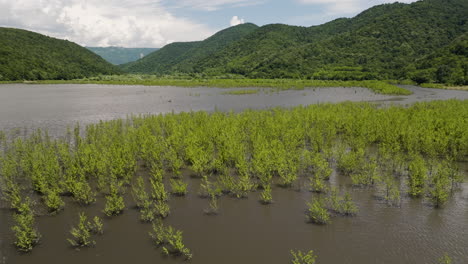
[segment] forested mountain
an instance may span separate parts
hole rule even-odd
[[[107,61],[115,65],[117,65],[135,61],[159,49],[156,48],[135,48],[113,47],[85,47],[103,58]]]
[[[412,78],[419,83],[429,82],[433,82],[455,84],[467,84],[468,78],[468,32],[455,39],[452,43],[449,44],[449,45],[437,50],[417,61],[414,66],[415,68],[411,69],[412,73]]]
[[[256,29],[242,38],[218,49],[208,55],[192,57],[189,61],[183,59],[185,50],[176,55],[164,57],[163,64],[158,56],[149,56],[124,69],[134,72],[156,73],[195,72],[216,75],[228,73],[240,74],[252,78],[305,78],[328,79],[411,79],[420,80],[422,76],[428,81],[444,81],[456,84],[467,84],[467,55],[459,51],[451,52],[453,46],[466,46],[466,41],[460,40],[468,30],[468,0],[422,0],[411,4],[398,3],[375,6],[352,18],[338,19],[322,25],[310,27],[300,27],[276,24],[264,26]],[[457,77],[441,78],[437,77],[437,72],[457,72]],[[165,65],[161,67],[142,67],[143,62],[147,65]],[[447,55],[456,56],[456,59],[448,60]],[[200,43],[192,43],[194,47]]]
[[[120,70],[92,52],[72,42],[53,38],[25,30],[9,28],[0,28],[0,81],[25,80],[58,79],[67,79],[80,78],[99,75],[100,74],[112,74],[119,73]]]
[[[228,28],[217,33],[204,41],[188,42],[178,42],[167,45],[161,49],[133,63],[122,65],[122,69],[128,72],[137,73],[155,73],[192,72],[198,70],[193,68],[199,61],[224,48],[231,43],[241,39],[258,28],[256,25],[248,23]]]

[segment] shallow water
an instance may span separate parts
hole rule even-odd
[[[183,231],[185,244],[192,250],[194,256],[191,262],[195,264],[210,263],[289,263],[291,249],[314,250],[318,257],[319,263],[433,263],[446,251],[456,263],[466,263],[468,252],[467,209],[468,203],[467,192],[458,193],[443,209],[436,210],[419,200],[404,198],[401,208],[389,207],[381,201],[374,198],[376,192],[367,190],[353,190],[352,195],[360,210],[356,217],[333,217],[331,225],[321,226],[307,223],[305,219],[306,203],[312,196],[311,192],[277,188],[273,190],[274,203],[270,205],[263,205],[258,202],[258,193],[251,193],[248,199],[237,199],[223,196],[219,201],[219,215],[207,216],[202,211],[208,207],[208,200],[197,197],[198,179],[190,179],[190,188],[188,197],[174,197],[170,199],[171,214],[165,222]],[[160,250],[152,245],[148,234],[152,225],[139,222],[137,210],[132,209],[133,202],[127,202],[127,209],[120,217],[104,218],[105,234],[96,238],[96,247],[83,249],[79,251],[70,248],[67,241],[72,223],[76,225],[78,212],[86,211],[89,216],[100,215],[103,208],[102,199],[98,203],[86,208],[75,205],[69,199],[66,209],[57,216],[39,216],[38,227],[43,235],[42,242],[29,254],[18,254],[12,244],[13,238],[7,226],[11,220],[8,211],[2,210],[0,214],[3,223],[0,232],[2,239],[1,251],[5,263],[67,263],[71,264],[92,263],[130,263],[134,261],[141,263],[182,263],[182,259],[162,257]],[[341,188],[351,188],[346,183],[342,183]]]
[[[197,88],[167,87],[138,86],[94,85],[49,85],[9,84],[0,86],[0,130],[20,129],[24,132],[37,128],[47,129],[52,133],[64,132],[67,126],[74,126],[78,121],[82,124],[96,123],[100,120],[108,120],[125,117],[131,114],[157,114],[161,113],[204,110],[205,111],[240,111],[246,109],[261,109],[273,107],[288,107],[329,102],[333,103],[345,101],[367,101],[381,103],[407,104],[420,101],[441,100],[453,98],[468,99],[468,92],[421,88],[412,86],[404,86],[415,93],[409,96],[392,96],[376,94],[367,89],[359,88],[320,88],[300,90],[277,91],[270,89],[262,89],[258,94],[242,95],[228,95],[223,93],[230,90],[225,89],[201,87]]]
[[[216,216],[204,215],[203,210],[208,207],[208,200],[197,197],[199,179],[189,179],[189,195],[185,198],[175,197],[170,200],[171,214],[165,222],[184,231],[184,241],[194,254],[191,264],[240,263],[290,263],[290,249],[308,250],[313,249],[318,256],[318,263],[435,263],[446,251],[452,258],[454,263],[468,263],[468,184],[464,184],[461,192],[456,193],[443,209],[434,209],[423,201],[402,197],[402,208],[389,207],[375,198],[376,192],[372,190],[357,189],[350,193],[360,209],[356,217],[334,217],[330,225],[322,226],[306,223],[305,218],[306,203],[312,196],[311,192],[277,188],[273,190],[274,204],[265,206],[258,202],[258,193],[251,193],[248,199],[238,199],[223,197],[219,200],[220,214]],[[278,106],[291,106],[325,102],[358,101],[405,104],[414,102],[454,98],[468,99],[468,92],[425,89],[416,87],[408,87],[415,93],[410,96],[391,96],[377,95],[366,89],[356,88],[327,88],[310,90],[271,92],[266,89],[255,95],[222,95],[227,89],[126,86],[76,85],[20,85],[0,85],[0,129],[24,128],[24,134],[37,127],[47,128],[54,134],[61,134],[67,125],[72,125],[76,122],[89,123],[124,117],[130,114],[160,113],[203,110],[239,111],[248,108],[259,109]],[[97,215],[102,216],[103,198],[98,196],[98,203],[89,207],[79,207],[68,199],[66,209],[57,216],[42,216],[38,218],[38,227],[43,236],[41,244],[29,254],[18,254],[12,244],[14,236],[10,230],[11,214],[8,210],[0,209],[0,264],[45,263],[110,263],[182,263],[181,259],[161,257],[161,250],[153,247],[149,238],[150,225],[138,222],[139,216],[129,199],[125,214],[112,218],[104,218],[105,234],[96,239],[96,247],[76,251],[70,248],[67,241],[71,225],[76,224],[78,212],[85,211],[91,216]],[[334,173],[330,182],[342,188],[350,189],[349,178]],[[464,166],[464,175],[468,174],[468,168]]]

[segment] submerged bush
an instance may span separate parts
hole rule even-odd
[[[204,210],[205,214],[212,215],[214,215],[218,214],[218,210],[219,210],[217,197],[214,195],[212,195],[210,199],[209,206],[209,208]]]
[[[312,250],[311,250],[307,252],[303,252],[300,250],[295,251],[291,250],[292,259],[291,262],[293,264],[314,264],[316,261],[316,257],[317,257]]]
[[[158,179],[152,178],[150,179],[151,189],[151,196],[154,200],[161,201],[167,201],[168,199],[168,194],[165,189],[164,182],[163,184],[162,179]]]
[[[266,187],[265,185],[260,195],[260,202],[263,204],[269,204],[273,202],[273,200],[271,191],[271,187],[272,186],[268,185]]]
[[[185,259],[188,260],[192,258],[192,255],[190,251],[184,244],[182,240],[182,232],[173,228],[174,227],[168,226],[169,227],[164,226],[161,220],[153,222],[152,228],[152,232],[148,233],[153,240],[156,245],[162,247],[163,253],[167,255],[184,256]]]
[[[447,167],[443,166],[443,164],[438,164],[436,171],[432,177],[429,189],[429,197],[435,207],[441,207],[447,200],[449,196],[451,183],[450,180],[449,172]]]
[[[106,196],[106,200],[105,207],[103,211],[107,216],[113,216],[118,215],[122,213],[125,207],[124,199],[123,198],[119,193],[118,186],[114,183],[112,183],[110,189],[110,194]]]
[[[32,250],[35,245],[39,242],[41,236],[35,227],[35,220],[34,213],[32,210],[32,203],[29,198],[26,198],[24,202],[21,203],[18,209],[18,213],[15,213],[13,218],[14,220],[14,225],[12,228],[15,234],[16,240],[14,243],[19,250],[24,252],[28,252]]]
[[[63,209],[65,205],[64,201],[60,197],[58,192],[53,190],[49,190],[51,191],[48,191],[44,198],[44,202],[50,213],[54,214],[58,212]]]
[[[103,224],[101,219],[97,216],[94,217],[92,222],[88,221],[88,218],[83,211],[79,215],[79,222],[77,227],[72,227],[70,233],[73,237],[66,240],[74,247],[88,247],[93,246],[97,243],[92,239],[93,234],[103,234]]]
[[[136,183],[132,188],[132,196],[136,204],[136,207],[139,208],[143,208],[148,201],[149,200],[149,196],[145,189],[144,181],[142,177],[138,177]]]
[[[186,183],[179,179],[170,179],[171,190],[172,193],[178,196],[182,196],[186,195],[187,191],[188,183]]]
[[[155,203],[155,207],[156,215],[157,215],[162,218],[166,218],[170,213],[170,208],[167,202],[162,201],[158,201]]]
[[[422,157],[418,156],[417,156],[413,158],[413,159],[409,164],[408,184],[409,190],[409,194],[414,197],[418,197],[422,195],[424,191],[425,186],[428,172],[424,161]]]
[[[326,224],[330,223],[330,214],[326,208],[324,203],[322,199],[318,198],[313,200],[311,203],[307,203],[308,207],[307,219],[311,222],[313,223],[320,224]]]

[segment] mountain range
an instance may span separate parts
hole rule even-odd
[[[120,66],[124,71],[132,73],[163,73],[186,72],[190,72],[194,71],[193,67],[200,61],[213,54],[222,50],[232,43],[241,40],[242,38],[256,30],[258,26],[249,23],[228,28],[219,32],[203,41],[187,42],[178,42],[167,45],[157,52],[150,54],[134,63],[128,63]]]
[[[279,24],[272,24],[259,27],[252,24],[245,24],[226,29],[201,42],[173,43],[137,61],[122,65],[120,69],[132,73],[169,74],[184,73],[188,74],[195,73],[210,75],[237,74],[251,78],[303,78],[352,80],[375,79],[411,79],[421,82],[443,82],[457,84],[466,84],[468,68],[467,47],[466,35],[468,31],[468,0],[422,0],[411,4],[398,3],[378,5],[367,10],[352,18],[341,18],[318,26],[302,27]]]

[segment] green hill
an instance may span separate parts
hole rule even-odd
[[[217,33],[204,41],[188,42],[178,42],[167,45],[156,52],[154,52],[143,58],[135,62],[122,65],[121,68],[128,72],[135,73],[163,73],[186,72],[198,71],[194,67],[197,62],[224,48],[231,43],[237,41],[255,30],[258,26],[248,23],[228,28]]]
[[[101,74],[112,74],[119,73],[119,70],[94,53],[72,42],[53,38],[25,30],[9,28],[0,28],[0,81],[29,80],[58,79],[70,79],[94,76]]]
[[[453,39],[467,31],[468,1],[462,0],[425,0],[408,5],[399,3],[376,6],[351,19],[338,20],[319,26],[303,29],[303,38],[287,36],[282,40],[277,35],[290,35],[297,31],[296,27],[275,28],[267,27],[258,30],[268,30],[271,38],[266,38],[256,32],[249,36],[252,40],[243,40],[199,63],[201,70],[215,73],[220,72],[240,73],[247,76],[267,78],[276,77],[310,77],[320,79],[400,79],[407,78],[413,64],[426,55],[450,44]]]
[[[105,59],[107,61],[115,65],[117,65],[135,61],[159,49],[156,48],[134,48],[112,47],[85,47]]]
[[[123,69],[133,72],[158,73],[193,72],[217,75],[229,73],[242,75],[252,78],[305,78],[351,80],[376,79],[399,79],[416,78],[424,67],[420,63],[431,54],[443,54],[456,39],[468,32],[468,0],[423,0],[410,4],[399,3],[378,5],[367,10],[353,18],[338,19],[322,25],[310,27],[300,27],[276,24],[263,26],[254,30],[240,39],[204,56],[191,56],[189,61],[181,59],[181,54],[175,59],[166,57],[162,68],[138,67],[138,61],[132,67]],[[149,56],[140,61],[146,60],[146,64],[157,63],[158,57]],[[422,73],[429,75],[430,80],[435,79],[434,70],[428,70]],[[439,59],[441,66],[446,63]],[[458,79],[458,83],[467,81]],[[448,77],[447,81],[454,81]]]
[[[416,62],[411,69],[412,79],[419,83],[428,83],[430,82],[445,83],[460,85],[468,84],[468,33],[465,33],[446,46],[424,57]]]

